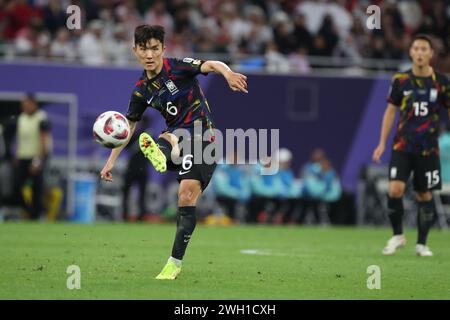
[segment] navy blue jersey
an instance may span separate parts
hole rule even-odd
[[[445,75],[434,71],[430,77],[420,77],[416,76],[410,71],[397,73],[393,76],[390,93],[387,101],[400,108],[400,117],[393,145],[393,150],[400,151],[426,156],[433,154],[439,154],[438,136],[439,132],[439,120],[440,108],[450,108],[450,87],[449,82]]]
[[[172,58],[164,58],[162,71],[155,78],[148,79],[145,70],[133,89],[126,116],[128,120],[136,122],[140,120],[143,114],[148,107],[158,110],[165,119],[167,127],[166,131],[171,132],[179,128],[185,128],[192,132],[195,125],[202,124],[203,131],[214,128],[211,116],[211,111],[207,101],[200,87],[196,76],[201,74],[200,68],[204,61],[190,58],[184,58],[183,60]]]

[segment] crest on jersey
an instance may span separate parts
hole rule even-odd
[[[436,88],[431,88],[430,91],[430,102],[435,102],[437,98],[438,94],[438,92]]]
[[[166,81],[165,84],[168,89],[171,93],[173,95],[174,95],[179,92],[179,91],[174,82],[170,79]]]

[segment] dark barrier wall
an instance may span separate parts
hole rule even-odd
[[[294,155],[294,169],[298,172],[301,166],[308,158],[311,151],[318,146],[325,149],[341,176],[345,188],[350,191],[354,190],[360,165],[370,162],[371,154],[378,141],[380,124],[386,104],[386,97],[389,87],[389,77],[385,76],[380,78],[248,75],[249,94],[231,92],[222,76],[212,75],[198,77],[211,106],[217,127],[221,129],[252,128],[280,129],[280,146],[290,148]],[[31,92],[73,93],[78,97],[79,109],[79,142],[91,140],[93,122],[99,113],[108,110],[126,111],[130,93],[141,72],[137,69],[23,64],[12,64],[2,63],[0,67],[0,91]],[[99,152],[106,156],[106,150],[102,150],[94,143],[79,143],[79,153],[83,155]],[[164,122],[154,110],[146,112],[153,120],[153,134],[157,133],[164,128]]]

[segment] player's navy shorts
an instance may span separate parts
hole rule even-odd
[[[201,152],[195,151],[194,146],[195,141],[191,140],[191,150],[187,152],[182,149],[180,156],[182,160],[180,164],[176,164],[171,161],[168,162],[168,170],[173,171],[178,171],[177,180],[180,182],[185,179],[189,179],[198,180],[201,184],[202,190],[205,190],[209,183],[215,170],[217,163],[206,158],[205,156],[210,155],[215,156],[215,151],[209,152],[214,146],[214,142],[206,141],[198,141]],[[204,152],[206,147],[208,150]]]
[[[441,180],[441,168],[439,156],[435,154],[428,156],[424,156],[398,151],[392,151],[389,167],[389,181],[402,181],[407,183],[412,171],[413,173],[413,184],[415,192],[425,192],[433,190],[440,190],[442,185]]]

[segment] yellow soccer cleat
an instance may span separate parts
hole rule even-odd
[[[178,275],[181,271],[181,266],[179,267],[173,262],[172,261],[168,261],[161,272],[155,279],[162,280],[172,280],[176,279]]]
[[[140,149],[144,155],[152,164],[156,171],[162,173],[166,171],[167,169],[166,161],[166,157],[159,148],[159,146],[155,142],[150,135],[145,132],[140,135],[139,140]]]

